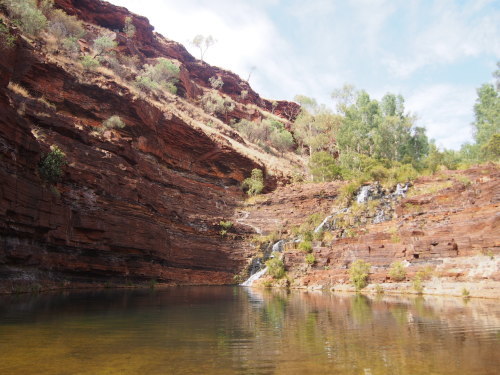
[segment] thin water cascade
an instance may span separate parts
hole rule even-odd
[[[361,188],[356,198],[356,202],[359,204],[366,203],[369,197],[369,191],[371,186],[369,185],[368,185],[361,187]]]
[[[314,233],[317,233],[323,229],[323,228],[326,224],[334,215],[329,215],[314,229]]]
[[[264,268],[250,276],[246,281],[239,285],[244,286],[252,286],[254,282],[267,273],[268,270],[266,266],[265,268]]]
[[[252,286],[254,282],[258,280],[260,278],[267,273],[268,269],[269,268],[265,267],[264,268],[257,271],[258,272],[251,273],[250,277],[244,282],[239,285],[241,286]],[[273,253],[275,252],[282,253],[284,250],[285,240],[280,240],[273,244],[271,251],[271,256],[270,254],[269,259],[274,257]],[[260,266],[261,262],[259,258],[257,261]]]
[[[406,183],[404,186],[404,187],[400,184],[398,183],[396,187],[396,189],[394,193],[394,196],[400,196],[404,197],[409,187],[409,183]]]

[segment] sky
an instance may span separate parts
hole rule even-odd
[[[298,94],[312,97],[331,108],[336,108],[330,93],[346,84],[350,84],[369,93],[372,98],[379,99],[388,92],[404,95],[407,112],[417,116],[417,125],[426,127],[428,136],[436,140],[438,146],[457,150],[463,142],[472,141],[473,106],[477,97],[476,90],[484,83],[493,82],[492,74],[500,57],[500,0],[226,0],[110,0],[114,4],[127,7],[130,11],[147,17],[157,32],[172,40],[182,43],[197,58],[200,52],[188,42],[197,34],[212,35],[218,42],[206,51],[205,61],[236,73],[246,80],[252,71],[249,83],[253,89],[265,98],[276,100],[292,100]]]

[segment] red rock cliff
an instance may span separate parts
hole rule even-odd
[[[0,291],[14,290],[19,285],[27,286],[41,284],[57,287],[70,285],[144,283],[154,279],[162,282],[215,284],[232,283],[233,277],[242,267],[248,251],[240,235],[246,228],[235,225],[225,237],[220,236],[219,221],[232,216],[237,202],[241,197],[240,183],[256,167],[265,168],[262,164],[234,147],[235,134],[228,128],[220,133],[198,124],[202,116],[189,103],[179,100],[169,103],[148,100],[137,96],[105,75],[89,72],[82,76],[71,71],[72,61],[62,63],[47,55],[37,42],[18,37],[15,48],[1,50],[0,58]],[[187,98],[195,98],[215,72],[224,76],[224,93],[236,97],[244,88],[251,94],[245,99],[263,108],[271,106],[236,75],[195,60],[181,45],[156,35],[146,18],[132,15],[137,31],[133,47],[118,39],[120,49],[135,48],[142,60],[162,56],[177,58],[182,64],[182,94]],[[125,17],[130,15],[126,9],[95,0],[56,0],[58,6],[88,22],[112,29],[122,29]],[[51,145],[58,145],[66,155],[67,162],[61,182],[54,186],[43,181],[38,170],[40,161]],[[126,126],[99,134],[94,131],[104,120],[118,113]],[[28,92],[17,91],[9,82],[15,82]],[[280,106],[295,107],[293,103],[280,102]]]

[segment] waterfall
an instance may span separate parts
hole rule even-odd
[[[329,220],[333,217],[333,215],[329,215],[314,229],[314,233],[319,233],[317,232],[321,231],[328,221]]]
[[[370,185],[362,186],[356,198],[356,202],[359,204],[361,204],[367,202],[369,195]]]
[[[279,241],[275,243],[272,247],[272,252],[282,252],[283,250],[284,245],[285,241],[283,240],[279,240]]]
[[[260,270],[261,260],[258,258],[254,258],[255,264],[259,269],[256,273],[255,271],[254,273],[255,267],[251,267],[251,274],[249,278],[244,282],[239,285],[244,286],[252,286],[253,283],[267,273],[267,266]],[[284,249],[285,240],[280,240],[273,244],[269,258],[270,259],[274,257],[273,253],[275,252],[282,253]]]
[[[239,285],[244,286],[252,286],[253,283],[265,274],[267,273],[267,267],[264,268],[250,276],[246,281]]]
[[[394,196],[400,196],[404,197],[409,187],[409,185],[407,182],[404,187],[400,184],[398,182],[396,189],[395,193],[394,191]]]

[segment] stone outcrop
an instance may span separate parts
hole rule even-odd
[[[444,171],[435,176],[419,178],[409,190],[408,196],[398,201],[392,219],[378,224],[362,224],[354,228],[350,236],[345,236],[338,230],[331,232],[328,240],[317,240],[313,242],[314,265],[308,265],[305,260],[306,254],[295,247],[297,243],[289,242],[284,257],[285,266],[293,280],[293,286],[331,287],[349,282],[348,267],[355,259],[362,259],[373,265],[370,279],[372,283],[392,282],[388,274],[390,264],[396,260],[407,262],[407,280],[411,280],[419,270],[429,267],[437,271],[444,280],[462,282],[491,280],[500,281],[499,261],[488,259],[500,252],[499,232],[500,218],[499,214],[500,194],[498,183],[500,172],[497,166],[491,164],[470,169],[466,171]],[[290,186],[277,190],[246,209],[248,213],[245,223],[281,232],[282,237],[294,238],[292,227],[304,223],[311,214],[321,212],[325,217],[337,209],[338,183],[325,184],[311,184],[303,186]],[[488,266],[483,271],[474,266],[483,267],[474,256],[482,256]],[[461,259],[472,259],[469,268],[466,263]]]

